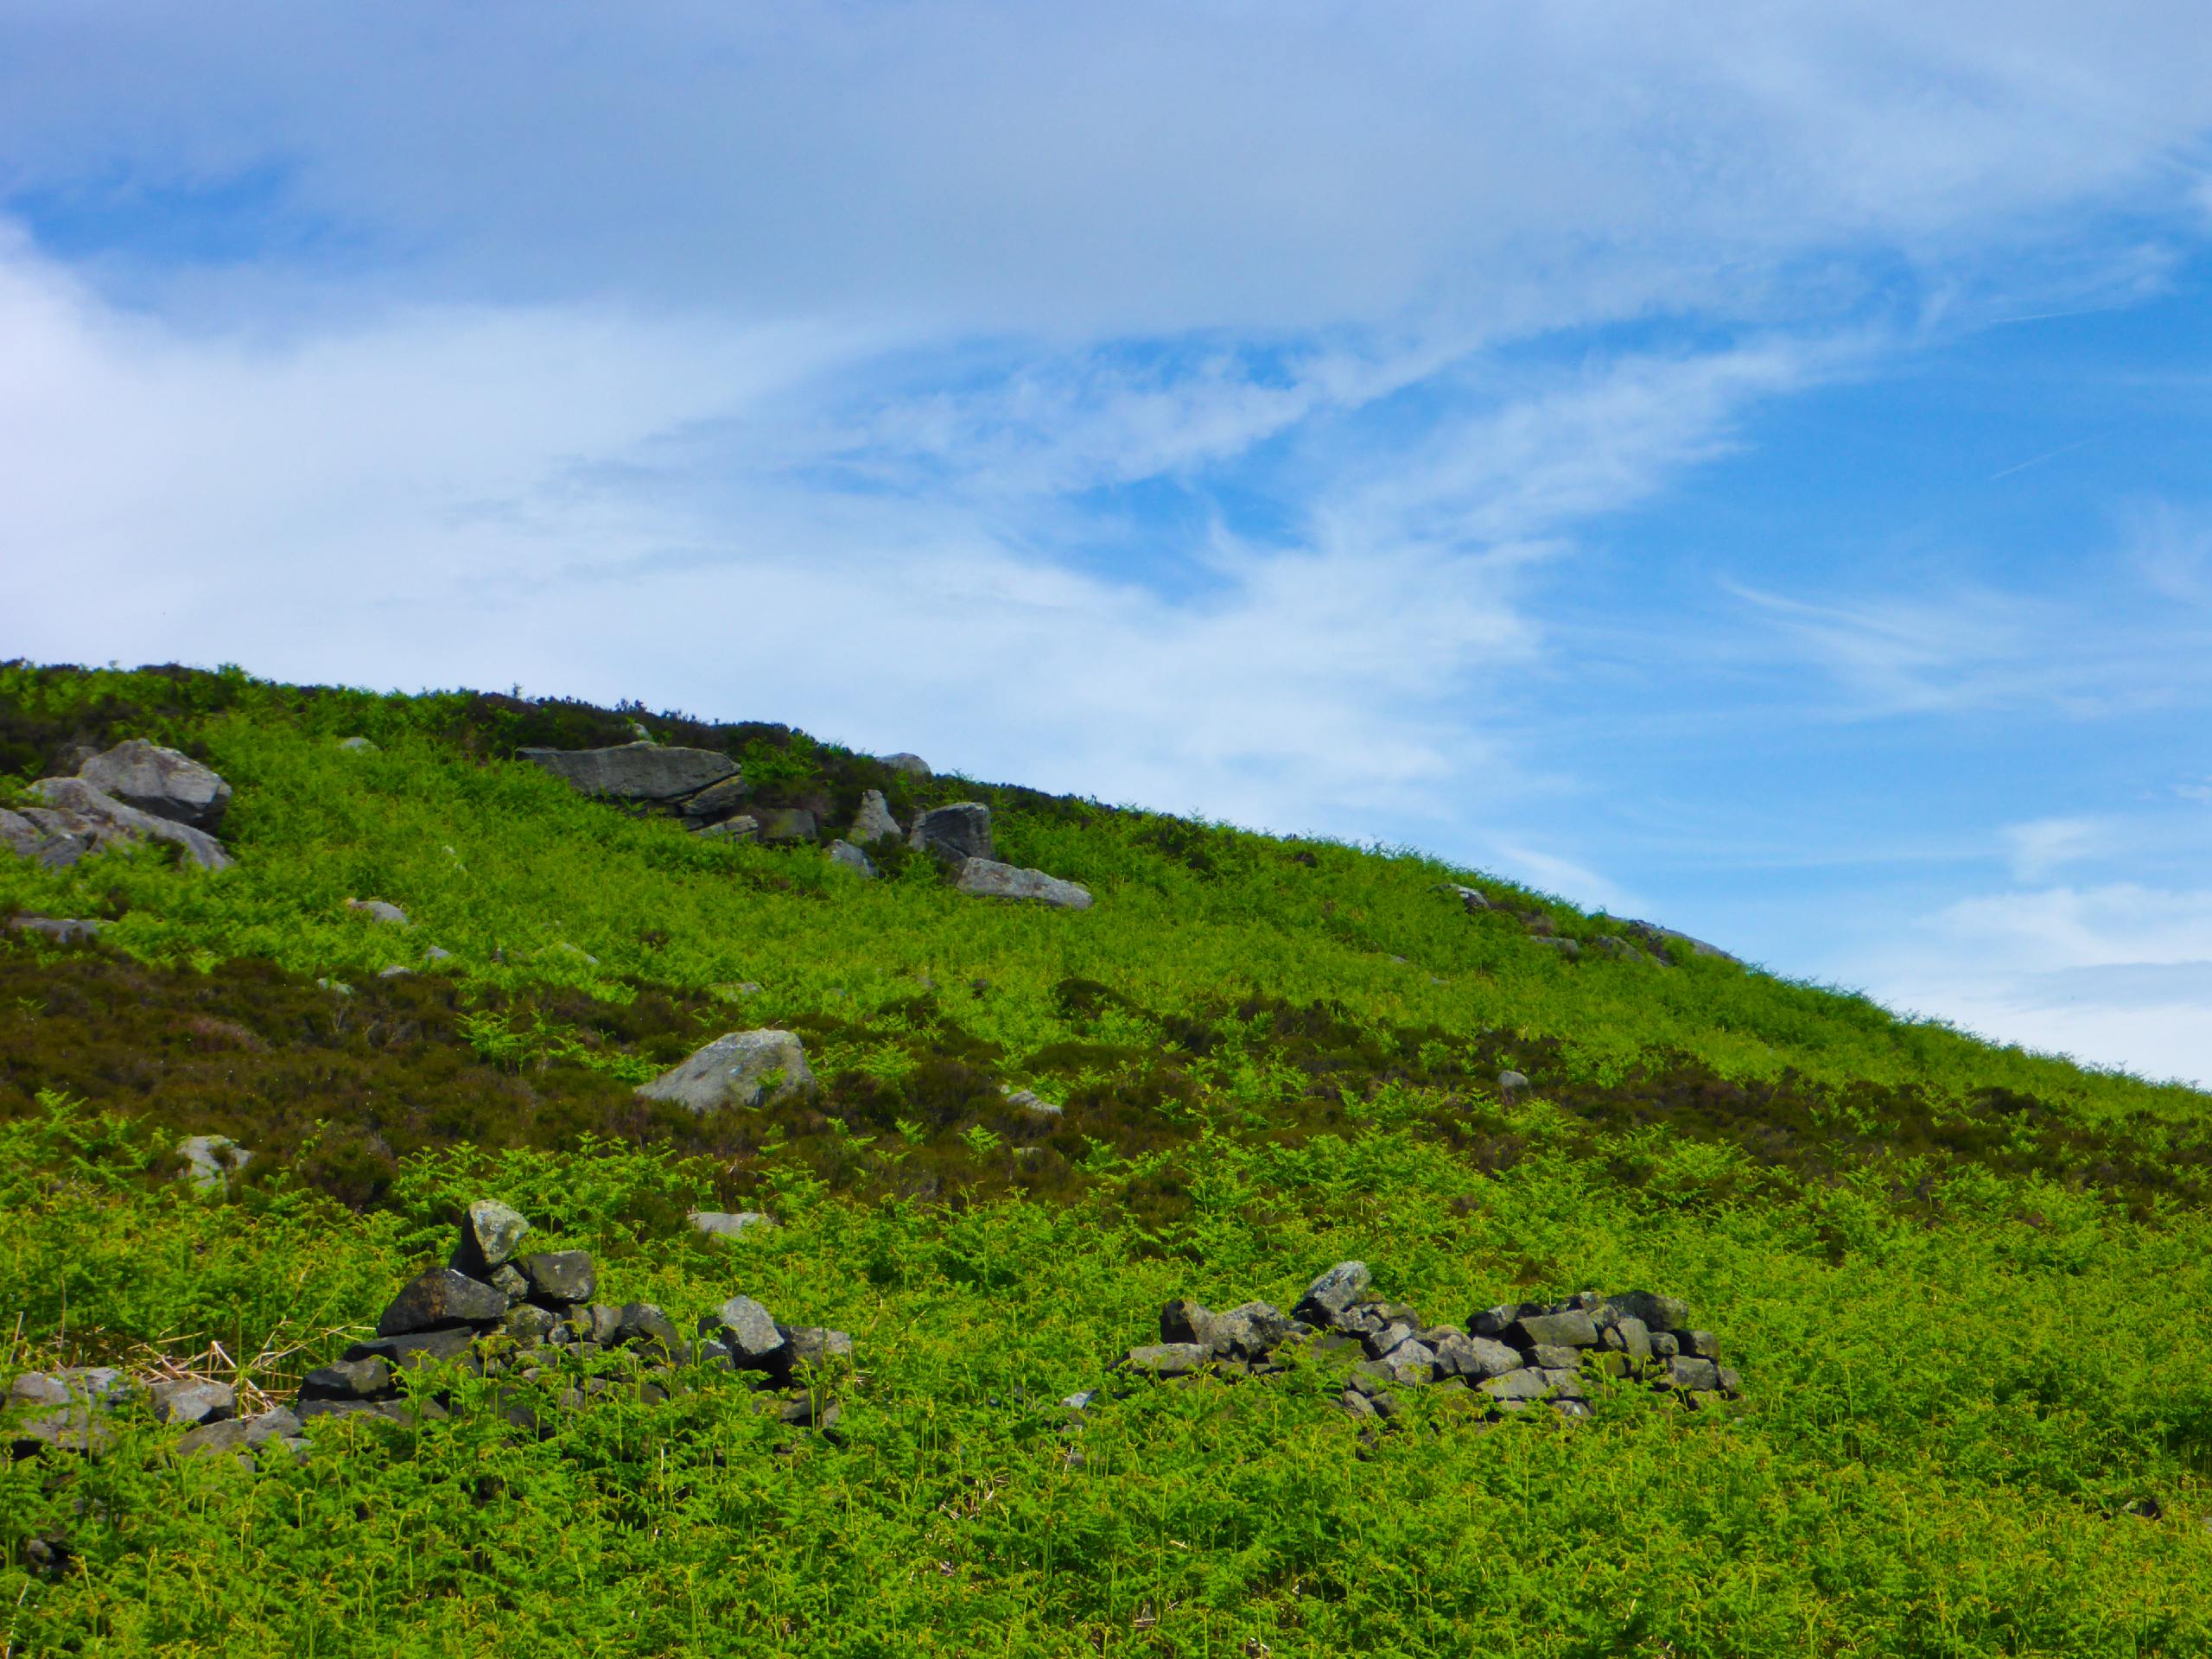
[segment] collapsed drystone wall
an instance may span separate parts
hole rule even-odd
[[[754,1299],[736,1294],[700,1315],[691,1338],[657,1304],[598,1302],[596,1266],[586,1251],[531,1252],[523,1248],[531,1224],[507,1205],[484,1199],[469,1205],[448,1265],[428,1269],[404,1286],[381,1314],[374,1336],[350,1344],[338,1359],[306,1375],[294,1402],[243,1412],[237,1386],[200,1379],[139,1379],[114,1368],[76,1368],[18,1376],[10,1389],[13,1403],[28,1408],[15,1430],[14,1451],[99,1452],[113,1439],[115,1414],[144,1402],[157,1421],[188,1429],[175,1449],[181,1455],[215,1452],[308,1455],[304,1426],[319,1419],[367,1414],[406,1424],[448,1414],[449,1394],[406,1386],[410,1372],[442,1363],[512,1384],[498,1394],[500,1412],[520,1429],[543,1430],[546,1411],[572,1411],[617,1395],[653,1403],[718,1372],[734,1375],[759,1392],[758,1407],[789,1426],[833,1433],[844,1408],[836,1391],[852,1381],[853,1342],[843,1331],[781,1324]]]
[[[1286,1351],[1297,1346],[1318,1356],[1357,1351],[1361,1357],[1348,1372],[1340,1402],[1357,1417],[1387,1420],[1402,1409],[1394,1389],[1425,1386],[1471,1393],[1491,1417],[1522,1414],[1541,1404],[1568,1418],[1588,1415],[1586,1382],[1598,1378],[1649,1388],[1695,1408],[1739,1397],[1740,1378],[1720,1363],[1717,1338],[1693,1325],[1686,1302],[1643,1290],[1608,1296],[1592,1290],[1555,1303],[1512,1302],[1475,1313],[1463,1325],[1433,1325],[1412,1306],[1370,1296],[1370,1272],[1363,1262],[1339,1262],[1315,1279],[1289,1314],[1266,1302],[1252,1302],[1217,1313],[1185,1299],[1168,1303],[1160,1316],[1160,1343],[1129,1349],[1117,1368],[1126,1375],[1168,1381],[1208,1374],[1231,1380],[1284,1370]]]

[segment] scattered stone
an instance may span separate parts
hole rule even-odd
[[[815,1080],[798,1037],[785,1030],[761,1029],[728,1033],[692,1055],[679,1065],[635,1091],[640,1099],[671,1102],[702,1116],[726,1104],[753,1106],[765,1098],[784,1098],[815,1086]]]
[[[10,925],[16,931],[36,933],[60,944],[90,944],[95,941],[105,924],[98,920],[78,918],[59,918],[39,916],[19,915],[11,918]]]
[[[712,786],[741,773],[737,763],[719,752],[684,747],[664,747],[645,741],[626,745],[585,751],[528,747],[518,750],[518,757],[559,778],[581,793],[626,802],[652,804],[684,802]]]
[[[378,745],[365,736],[354,735],[340,740],[337,746],[342,751],[359,753],[372,753],[379,752]]]
[[[933,775],[930,765],[918,755],[906,751],[880,757],[882,763],[892,769],[910,776],[926,779]]]
[[[148,840],[175,843],[197,867],[213,871],[228,868],[233,861],[216,839],[204,831],[140,810],[118,800],[81,778],[44,779],[30,785],[28,793],[43,804],[11,815],[31,824],[42,836],[29,855],[54,868],[69,864],[91,853]],[[12,846],[19,836],[12,830],[9,838]]]
[[[1478,889],[1459,884],[1446,883],[1440,885],[1439,891],[1454,897],[1466,912],[1472,913],[1490,910],[1492,906],[1487,897]]]
[[[175,1451],[183,1456],[214,1453],[250,1453],[275,1440],[296,1452],[303,1443],[299,1440],[302,1421],[293,1410],[280,1406],[247,1419],[233,1419],[196,1427],[182,1437]]]
[[[216,1134],[190,1136],[180,1141],[175,1151],[185,1165],[178,1178],[188,1182],[201,1193],[219,1193],[227,1190],[230,1177],[244,1170],[255,1154],[226,1137]]]
[[[232,797],[232,787],[213,771],[179,752],[132,738],[82,763],[77,776],[113,798],[142,811],[211,834],[219,830]]]
[[[404,927],[411,925],[407,913],[397,906],[378,899],[362,899],[349,898],[345,900],[346,910],[375,923]]]
[[[393,1389],[392,1368],[385,1359],[372,1356],[356,1360],[341,1360],[308,1373],[302,1382],[298,1396],[302,1402],[321,1400],[364,1400],[386,1396]]]
[[[839,839],[832,842],[829,852],[830,861],[854,871],[863,879],[874,879],[879,874],[874,863],[861,848],[846,840]]]
[[[887,798],[880,789],[869,789],[864,791],[849,835],[850,842],[863,846],[880,840],[899,840],[904,833],[889,809]]]
[[[429,1269],[403,1288],[386,1308],[377,1326],[378,1336],[386,1338],[462,1325],[488,1325],[497,1323],[508,1309],[509,1299],[501,1292],[450,1268]]]
[[[1679,931],[1644,921],[1630,921],[1622,925],[1622,931],[1634,938],[1662,960],[1674,956],[1678,950],[1694,957],[1715,959],[1742,967],[1741,959],[1716,946]]]
[[[1509,1069],[1501,1071],[1497,1076],[1497,1084],[1501,1091],[1510,1096],[1529,1086],[1529,1078],[1524,1074],[1517,1071]]]
[[[1031,1090],[1016,1088],[1010,1084],[1001,1084],[1001,1093],[1008,1106],[1041,1116],[1058,1118],[1064,1116],[1065,1108],[1060,1104],[1046,1100]]]
[[[752,1227],[773,1227],[778,1224],[766,1213],[754,1211],[734,1212],[693,1211],[689,1217],[696,1231],[710,1237],[735,1237]]]
[[[426,948],[423,957],[428,963],[435,963],[451,959],[453,953],[441,946],[432,945]]]
[[[390,979],[411,976],[413,969],[400,964],[390,964],[378,970],[377,976],[381,979]]]
[[[1091,907],[1094,899],[1087,889],[1033,868],[1019,868],[983,857],[970,856],[962,864],[956,885],[958,891],[969,895],[1036,901],[1058,908],[1084,910]]]
[[[946,805],[922,814],[916,819],[909,836],[910,845],[949,863],[959,866],[969,858],[995,860],[989,808],[982,803],[967,802]]]
[[[1580,962],[1584,955],[1582,944],[1573,939],[1560,938],[1543,938],[1540,942],[1554,950],[1562,959],[1570,962]]]

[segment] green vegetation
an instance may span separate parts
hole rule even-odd
[[[232,870],[209,876],[140,849],[51,872],[0,857],[0,910],[105,919],[98,947],[0,939],[0,1251],[11,1368],[210,1353],[279,1395],[447,1244],[463,1203],[496,1195],[601,1261],[607,1294],[689,1313],[741,1289],[790,1319],[850,1330],[863,1372],[836,1442],[784,1429],[709,1378],[661,1406],[609,1402],[524,1439],[460,1385],[454,1417],[412,1429],[329,1422],[303,1468],[169,1458],[173,1433],[139,1422],[101,1459],[29,1457],[0,1471],[0,1641],[7,1652],[1332,1655],[2136,1654],[2212,1652],[2212,1137],[2203,1095],[1985,1045],[1840,994],[1709,960],[1564,962],[1502,910],[1469,916],[1436,885],[1465,880],[1583,939],[1616,925],[1412,854],[1287,841],[956,779],[915,779],[785,728],[461,694],[402,699],[175,671],[92,672],[0,666],[0,797],[92,747],[142,734],[203,758],[232,783]],[[1370,1450],[1324,1375],[1147,1390],[1065,1413],[1173,1295],[1289,1304],[1315,1271],[1363,1257],[1384,1292],[1442,1313],[1596,1286],[1685,1295],[1743,1373],[1746,1403],[1729,1417],[1619,1395],[1587,1422],[1478,1426],[1425,1396]],[[991,802],[1003,855],[1090,886],[1099,903],[1077,914],[967,899],[917,856],[863,882],[811,849],[717,843],[575,797],[512,750],[628,741],[636,719],[658,740],[727,749],[771,804],[809,804],[836,825],[875,786],[899,817],[956,798]],[[705,1120],[635,1102],[630,1089],[721,1032],[766,1024],[799,1032],[824,1085],[813,1099]],[[171,1179],[178,1135],[222,1132],[261,1154],[226,1199],[198,1199]],[[785,1224],[722,1243],[691,1232],[690,1208],[766,1208]],[[343,900],[374,895],[407,910],[407,930],[364,921]],[[1007,1083],[1066,1103],[1057,1121],[1010,1109]],[[60,1536],[67,1560],[35,1572],[25,1543]]]

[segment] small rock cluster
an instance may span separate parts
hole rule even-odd
[[[1587,1291],[1558,1303],[1515,1302],[1478,1312],[1463,1325],[1430,1325],[1414,1307],[1369,1296],[1370,1274],[1363,1262],[1345,1261],[1317,1277],[1289,1315],[1267,1302],[1250,1302],[1221,1313],[1179,1299],[1161,1310],[1160,1344],[1131,1349],[1119,1364],[1124,1373],[1165,1380],[1210,1373],[1232,1378],[1281,1371],[1282,1350],[1295,1344],[1320,1354],[1356,1350],[1363,1356],[1350,1375],[1341,1404],[1357,1417],[1388,1420],[1401,1408],[1393,1388],[1427,1385],[1478,1395],[1490,1415],[1517,1414],[1542,1404],[1567,1417],[1588,1415],[1585,1380],[1594,1375],[1648,1386],[1696,1408],[1739,1397],[1738,1374],[1720,1365],[1718,1341],[1710,1332],[1692,1328],[1688,1306],[1678,1299],[1641,1291],[1611,1296]]]
[[[175,1448],[179,1455],[211,1453],[308,1455],[302,1426],[321,1418],[369,1414],[404,1423],[447,1414],[447,1402],[430,1393],[404,1394],[402,1375],[429,1363],[461,1363],[477,1374],[529,1381],[575,1366],[571,1384],[553,1396],[557,1408],[574,1409],[617,1391],[653,1403],[680,1386],[678,1369],[697,1363],[743,1376],[761,1391],[760,1405],[789,1426],[833,1431],[843,1408],[827,1389],[851,1370],[852,1339],[842,1331],[781,1325],[755,1300],[734,1294],[702,1316],[690,1340],[657,1305],[596,1303],[596,1267],[585,1251],[524,1253],[521,1247],[531,1224],[507,1205],[484,1199],[469,1206],[449,1266],[427,1270],[402,1288],[381,1315],[375,1337],[349,1345],[339,1360],[308,1374],[294,1402],[243,1415],[234,1386],[196,1377],[134,1378],[115,1367],[79,1367],[17,1376],[10,1399],[24,1410],[11,1441],[17,1458],[44,1449],[83,1453],[100,1452],[114,1439],[113,1414],[143,1397],[157,1421],[188,1429]],[[503,1408],[518,1427],[536,1429],[541,1395],[517,1395]],[[752,1215],[696,1217],[704,1231],[735,1231],[768,1218]],[[626,1361],[612,1366],[582,1364],[603,1355]]]
[[[63,868],[111,847],[147,841],[173,842],[199,868],[219,871],[234,861],[215,836],[231,799],[231,786],[212,770],[174,750],[134,738],[85,760],[75,776],[47,778],[31,785],[29,792],[41,804],[15,810],[0,808],[0,846],[51,868]]]
[[[1633,920],[1619,924],[1619,933],[1579,939],[1557,937],[1555,921],[1547,913],[1533,907],[1515,909],[1501,904],[1479,889],[1457,883],[1443,883],[1437,891],[1455,899],[1470,915],[1488,912],[1506,915],[1519,924],[1527,933],[1571,962],[1593,957],[1643,962],[1664,967],[1672,965],[1672,953],[1676,947],[1694,957],[1720,960],[1742,965],[1740,959],[1715,946],[1683,933],[1647,921]]]
[[[759,1385],[784,1391],[772,1403],[785,1423],[829,1429],[842,1410],[816,1387],[852,1358],[851,1338],[841,1331],[782,1325],[748,1296],[734,1295],[699,1319],[696,1340],[687,1339],[660,1306],[641,1301],[616,1306],[596,1301],[596,1266],[585,1251],[524,1252],[521,1245],[531,1224],[518,1211],[495,1200],[481,1200],[469,1206],[449,1265],[428,1270],[403,1287],[382,1313],[375,1337],[350,1345],[338,1362],[310,1373],[302,1382],[296,1414],[302,1420],[368,1412],[403,1421],[443,1411],[435,1397],[402,1398],[399,1375],[428,1362],[461,1362],[482,1376],[510,1375],[528,1382],[564,1363],[621,1351],[637,1362],[626,1376],[582,1375],[555,1397],[559,1407],[571,1409],[617,1389],[650,1402],[667,1398],[677,1370],[695,1362],[751,1376]],[[509,1411],[518,1422],[535,1427],[528,1408],[518,1402]]]

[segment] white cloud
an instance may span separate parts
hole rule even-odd
[[[2067,864],[2110,855],[2115,842],[2112,826],[2106,821],[2088,817],[2060,817],[2039,819],[2005,827],[2002,831],[2015,879],[2027,883],[2038,880]]]

